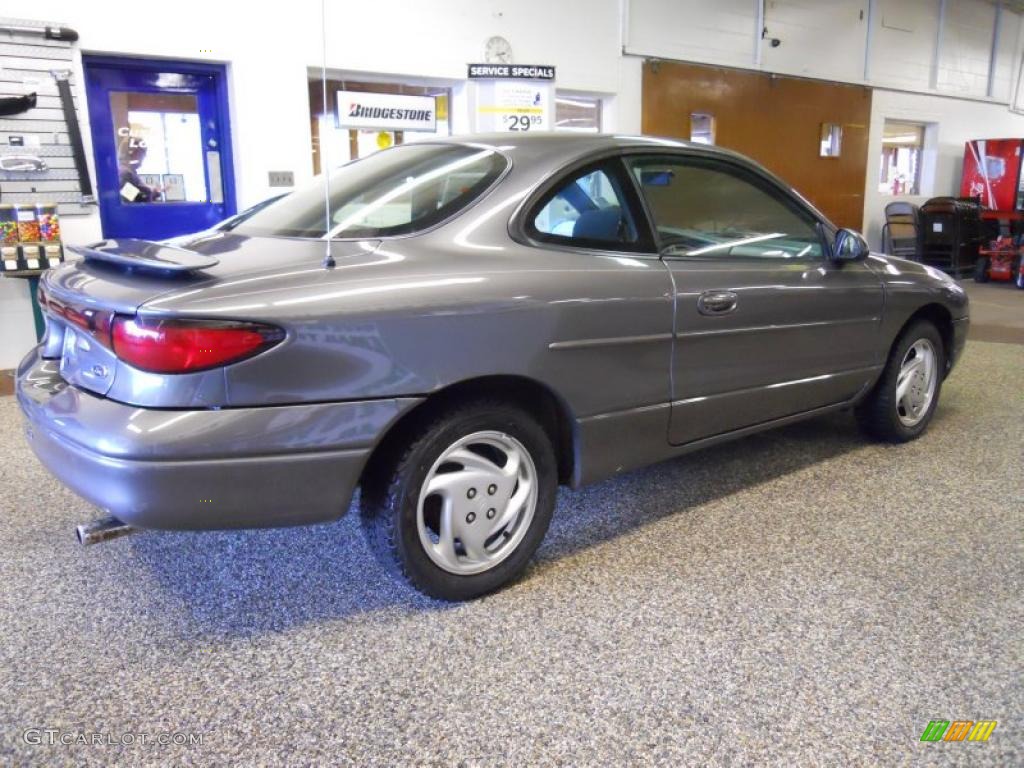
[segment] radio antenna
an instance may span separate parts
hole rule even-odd
[[[329,152],[330,137],[326,135],[327,131],[328,100],[327,91],[327,0],[321,0],[322,30],[322,60],[321,73],[322,95],[322,111],[319,130],[319,141],[321,172],[324,178],[325,228],[326,251],[322,264],[324,268],[334,268],[335,262],[332,251],[330,193],[330,175]]]

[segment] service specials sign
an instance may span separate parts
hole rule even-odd
[[[337,96],[338,127],[371,130],[436,132],[436,104],[433,96],[418,96],[369,92],[359,92],[338,90]]]
[[[475,83],[476,107],[475,128],[477,132],[506,131],[542,131],[551,129],[552,98],[555,70],[554,66],[497,64],[469,64],[468,77]]]

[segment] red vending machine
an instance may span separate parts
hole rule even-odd
[[[1020,195],[1021,156],[1024,139],[983,139],[966,142],[960,197],[979,197],[983,207],[992,211],[1011,212],[1019,210],[1021,202]]]
[[[1024,192],[1021,188],[1021,170],[1024,153],[1024,138],[1008,139],[983,139],[968,141],[965,148],[961,189],[961,197],[979,197],[983,208],[982,219],[991,222],[993,238],[980,248],[974,274],[976,282],[986,282],[990,280],[1013,281],[1024,290],[1024,235]]]

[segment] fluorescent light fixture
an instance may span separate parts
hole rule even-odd
[[[920,136],[916,134],[905,134],[903,135],[899,135],[883,136],[883,144],[920,144]]]
[[[597,101],[584,101],[560,97],[556,97],[556,103],[590,109],[597,109]]]

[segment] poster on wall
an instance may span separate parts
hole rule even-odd
[[[1021,165],[1021,139],[992,139],[966,142],[961,187],[961,197],[979,197],[983,206],[992,210],[1011,211],[1016,209]]]
[[[342,128],[388,131],[411,131],[436,132],[436,104],[435,97],[338,90],[337,95],[337,127]]]
[[[468,74],[470,80],[474,83],[476,100],[475,121],[475,130],[479,132],[544,131],[551,130],[552,118],[553,85],[555,73],[554,66],[494,64],[470,64]]]
[[[144,186],[151,190],[149,202],[161,202],[163,198],[161,193],[162,185],[161,173],[139,173],[138,176]]]
[[[166,201],[186,201],[185,182],[185,176],[182,174],[163,174],[161,181],[163,186],[165,198]]]

